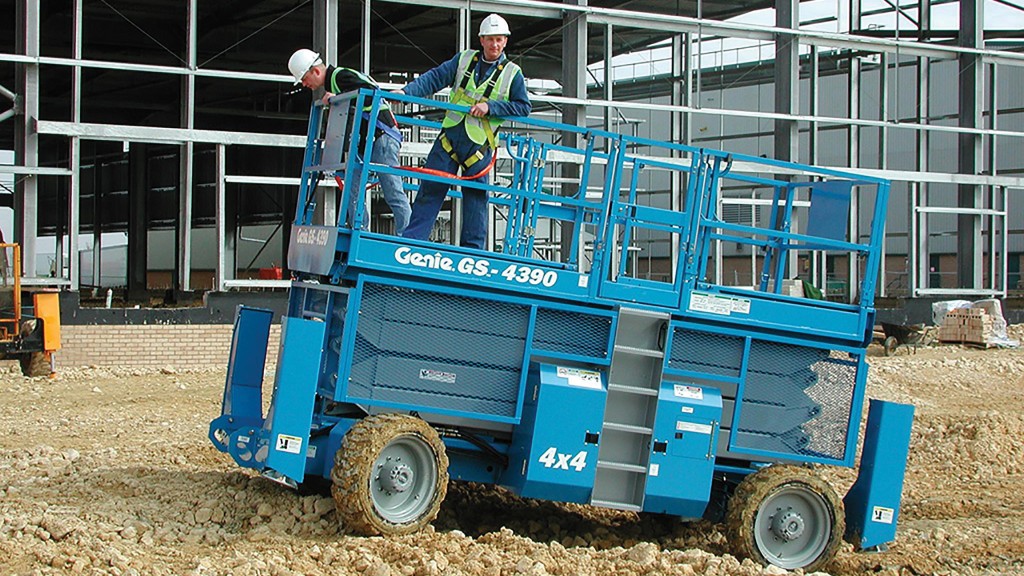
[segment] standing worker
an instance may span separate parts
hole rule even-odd
[[[504,118],[515,116],[527,116],[532,108],[521,68],[507,59],[504,52],[510,32],[507,22],[498,14],[491,14],[480,23],[479,35],[482,51],[466,50],[422,75],[397,92],[419,97],[427,97],[446,87],[451,87],[450,103],[469,107],[469,113],[448,111],[442,123],[442,129],[426,160],[427,168],[454,174],[461,168],[463,175],[477,174],[486,169],[496,151],[496,133]],[[427,240],[450,185],[434,181],[422,181],[412,209],[412,216],[404,237]],[[462,186],[462,214],[463,218],[460,245],[483,250],[487,232],[487,191],[481,188]],[[487,183],[489,177],[485,174],[471,181]]]
[[[355,70],[342,67],[326,66],[318,53],[308,49],[299,49],[294,52],[288,62],[288,67],[296,82],[311,90],[316,90],[324,86],[326,93],[322,99],[325,105],[333,95],[363,88],[377,89],[378,85],[372,78]],[[369,127],[374,126],[374,139],[370,162],[393,167],[399,167],[399,154],[402,138],[397,122],[387,102],[382,99],[376,121],[371,123],[368,115],[371,107],[365,107],[360,140],[358,147],[359,151],[363,150]],[[411,210],[408,197],[403,190],[401,177],[394,174],[377,173],[385,200],[392,210],[396,235],[401,236],[409,222]],[[354,215],[357,191],[353,191],[348,211],[350,223]],[[356,172],[355,179],[359,179],[360,173]]]

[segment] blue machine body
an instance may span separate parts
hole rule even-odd
[[[527,389],[529,393],[523,417],[512,438],[509,452],[510,464],[501,482],[522,496],[575,503],[589,503],[594,482],[606,395],[606,385],[602,373],[598,371],[544,364],[531,366]]]
[[[844,499],[847,523],[846,539],[861,549],[878,548],[895,539],[902,494],[903,478],[905,473],[914,408],[910,405],[871,399],[858,478]]]
[[[645,511],[675,515],[685,518],[701,518],[710,498],[719,427],[722,415],[722,399],[719,389],[669,381],[665,381],[660,389],[657,415],[654,426],[651,458],[646,485],[646,495],[643,507]]]
[[[460,180],[360,162],[371,157],[372,138],[360,155],[347,153],[359,135],[363,114],[349,115],[350,104],[375,116],[383,94],[366,90],[335,97],[327,110],[313,106],[288,260],[293,275],[269,414],[262,414],[261,386],[270,324],[269,312],[243,307],[238,312],[221,415],[210,424],[210,440],[238,463],[294,486],[310,476],[328,477],[346,431],[363,415],[384,412],[414,413],[436,427],[449,450],[451,478],[500,484],[528,497],[698,518],[707,510],[715,480],[743,476],[774,462],[854,466],[867,372],[865,352],[874,324],[874,301],[889,183],[882,179],[530,119],[513,122],[552,133],[574,132],[582,136],[578,149],[506,131],[502,159],[510,176],[485,186],[504,223],[494,252],[402,238],[362,229],[368,206],[358,197],[353,222],[325,217],[379,173],[460,185]],[[863,547],[893,537],[911,416],[889,406],[869,419],[862,475],[848,499],[848,515]],[[845,252],[862,263],[849,299],[837,301],[795,297],[782,291],[793,252]],[[759,253],[761,273],[744,287],[715,280],[711,255],[724,243]],[[765,214],[751,225],[728,222],[717,211],[725,189],[767,190]],[[577,194],[556,194],[545,185],[546,169],[559,156],[576,158],[580,169]],[[643,268],[634,256],[638,238],[656,238],[679,252],[663,269]],[[650,204],[638,191],[669,188],[672,177],[683,183],[678,209]],[[557,256],[536,241],[542,226],[571,231]],[[872,215],[869,232],[847,230],[846,217],[856,191],[860,212]],[[433,108],[454,106],[390,93],[387,98]],[[343,191],[317,186],[324,174],[345,179]],[[436,128],[436,122],[403,116],[403,124]],[[776,172],[804,175],[805,181],[766,176]],[[900,453],[882,452],[903,443]]]

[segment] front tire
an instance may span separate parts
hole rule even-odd
[[[816,571],[833,559],[840,545],[845,528],[845,513],[841,502],[831,485],[808,469],[790,465],[775,465],[760,470],[746,477],[739,485],[729,501],[726,524],[729,540],[737,556],[750,558],[765,565],[770,564],[788,570],[800,568],[807,572]]]
[[[347,531],[364,535],[402,535],[418,531],[435,518],[446,495],[448,480],[448,460],[443,443],[435,430],[419,418],[397,414],[380,414],[366,417],[358,422],[347,432],[337,453],[331,474],[333,495],[338,512]]]

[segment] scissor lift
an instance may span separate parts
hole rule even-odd
[[[523,496],[635,511],[724,520],[737,553],[788,569],[815,570],[833,557],[844,534],[862,548],[882,546],[894,537],[913,408],[874,401],[860,478],[844,502],[808,465],[854,466],[866,383],[865,351],[874,323],[873,302],[889,183],[882,179],[524,118],[503,133],[499,176],[488,185],[492,213],[501,218],[494,250],[486,251],[407,239],[369,230],[364,190],[376,173],[397,173],[413,191],[422,179],[448,183],[457,198],[460,179],[361,162],[371,156],[372,139],[355,151],[362,122],[375,117],[383,94],[366,90],[337,96],[328,107],[313,105],[289,256],[293,277],[269,412],[262,412],[262,383],[272,312],[243,306],[238,310],[221,416],[210,424],[210,440],[239,464],[293,487],[314,477],[328,478],[345,528],[367,534],[400,534],[417,530],[435,518],[450,478],[502,485]],[[863,271],[855,304],[798,298],[781,291],[791,252],[842,251],[858,259]],[[738,287],[709,282],[709,265],[723,241],[758,252],[763,271],[755,286]],[[768,191],[767,227],[726,223],[719,215],[720,199],[730,189]],[[872,217],[869,229],[846,234],[852,201]],[[431,112],[455,107],[443,103],[388,93],[387,98]],[[674,183],[680,184],[678,209],[652,202]],[[438,127],[422,116],[400,116],[403,126]],[[580,135],[581,147],[558,144],[548,134]],[[344,181],[343,191],[317,185],[336,176]],[[352,218],[344,216],[352,191],[360,191]],[[574,166],[551,185],[557,166]],[[645,268],[631,254],[645,251]]]

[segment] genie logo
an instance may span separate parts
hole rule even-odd
[[[439,252],[429,253],[423,253],[415,251],[409,247],[405,246],[397,249],[394,254],[395,260],[400,264],[413,266],[423,268],[447,271],[455,271],[454,261],[448,257]]]

